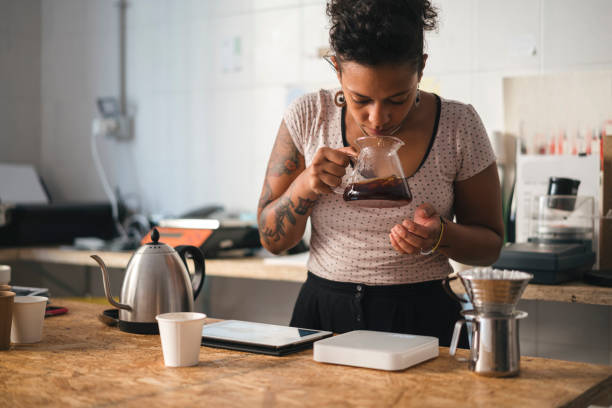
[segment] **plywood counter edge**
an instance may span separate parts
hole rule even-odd
[[[90,251],[58,248],[46,248],[33,247],[29,248],[16,248],[0,249],[0,262],[20,261],[80,265],[97,268],[95,261],[90,258],[90,254],[97,254],[112,268],[125,268],[131,256],[131,252]],[[243,259],[214,259],[206,261],[206,271],[209,276],[301,282],[306,280],[306,269],[302,266],[266,264],[263,259],[253,258]],[[612,305],[612,288],[601,287],[588,285],[578,281],[557,285],[550,285],[530,284],[523,295],[522,299],[603,305]],[[458,293],[463,293],[463,288],[460,281],[456,280],[451,283],[451,287]]]
[[[588,406],[596,407],[600,401],[605,401],[606,405],[612,398],[612,376],[608,377],[592,387],[574,400],[564,406],[564,408],[585,407],[590,407]]]

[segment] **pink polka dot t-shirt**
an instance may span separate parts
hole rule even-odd
[[[389,241],[389,234],[392,227],[407,218],[412,218],[415,210],[421,204],[427,202],[433,205],[441,215],[448,219],[453,219],[454,182],[467,179],[477,174],[494,162],[495,158],[491,145],[481,120],[471,105],[440,98],[437,128],[429,151],[419,170],[407,180],[413,195],[413,202],[403,207],[382,209],[355,207],[344,201],[341,194],[322,195],[315,204],[311,217],[312,228],[308,269],[314,274],[329,280],[377,285],[401,284],[443,279],[452,271],[447,257],[439,252],[429,255],[400,254],[394,250]],[[298,150],[305,157],[305,165],[309,167],[317,150],[321,147],[342,148],[343,144],[341,125],[342,121],[342,109],[336,106],[333,100],[336,90],[322,90],[301,96],[291,104],[284,115],[284,121]]]

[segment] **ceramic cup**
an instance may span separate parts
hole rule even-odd
[[[41,341],[42,337],[43,325],[45,310],[48,298],[41,296],[16,296],[14,300],[14,304],[11,335],[11,341],[14,343],[35,343]]]
[[[11,336],[11,331],[13,310],[15,293],[6,291],[0,291],[0,350],[8,350],[10,346]]]
[[[202,329],[205,321],[206,315],[201,313],[184,312],[160,314],[156,316],[159,328],[165,365],[170,367],[193,366],[198,364],[202,333]]]

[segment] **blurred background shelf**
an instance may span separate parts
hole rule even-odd
[[[307,269],[300,265],[278,264],[267,262],[261,258],[243,258],[241,259],[220,259],[206,260],[206,272],[207,276],[291,282],[304,282],[307,275]],[[125,268],[132,254],[130,251],[122,252],[89,251],[49,247],[45,248],[32,247],[30,248],[20,248],[0,249],[0,262],[13,262],[20,261],[95,267],[97,272],[97,264],[90,258],[91,254],[95,253],[102,257],[110,268]],[[612,288],[589,285],[582,282],[575,281],[556,285],[529,284],[521,299],[599,305],[612,305]],[[454,291],[458,293],[465,293],[460,281],[456,280],[450,284]]]

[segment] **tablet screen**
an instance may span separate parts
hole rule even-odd
[[[269,347],[280,347],[309,341],[313,341],[331,335],[331,332],[320,331],[268,324],[234,320],[224,321],[205,325],[202,330],[202,337],[206,339],[264,346]]]

